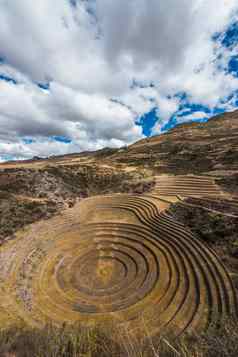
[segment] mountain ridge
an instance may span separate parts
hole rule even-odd
[[[185,139],[189,141],[192,137],[193,141],[196,137],[197,142],[200,138],[200,145],[205,145],[208,139],[207,143],[211,143],[211,139],[222,139],[226,140],[228,136],[233,140],[237,140],[237,147],[238,145],[238,110],[221,114],[211,117],[207,122],[192,122],[179,124],[169,130],[165,133],[141,139],[136,142],[124,147],[118,148],[110,148],[106,147],[99,150],[78,152],[62,155],[56,155],[45,158],[39,158],[39,157],[26,160],[18,160],[8,161],[0,164],[0,169],[10,164],[24,164],[48,160],[50,161],[62,159],[65,160],[75,157],[89,157],[97,156],[101,154],[106,158],[110,158],[123,159],[123,154],[133,151],[140,147],[141,145],[145,145],[145,153],[147,150],[147,146],[153,145],[154,149],[156,144],[164,143],[164,141],[172,139],[175,143],[180,140]],[[198,136],[202,134],[202,138]],[[230,131],[236,131],[233,133]]]

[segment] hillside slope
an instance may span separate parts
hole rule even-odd
[[[163,173],[180,174],[195,173],[224,174],[224,171],[234,171],[238,170],[238,111],[233,112],[220,115],[211,119],[205,123],[189,123],[179,125],[167,133],[142,140],[128,147],[128,149],[113,155],[113,159],[123,162],[134,165],[135,163],[148,165],[153,167],[156,173]]]
[[[229,319],[229,329],[237,330],[238,299],[238,111],[216,117],[203,124],[195,123],[180,125],[165,134],[142,140],[130,146],[119,149],[104,148],[98,151],[17,162],[8,162],[0,166],[0,329],[9,329],[9,335],[13,334],[12,329],[16,326],[39,330],[49,323],[61,329],[61,324],[79,324],[88,329],[95,325],[110,328],[109,320],[115,324],[116,332],[109,332],[108,337],[122,346],[127,334],[148,344],[148,337],[159,344],[163,334],[177,336],[186,333],[207,334],[212,324],[216,329]],[[224,350],[226,355],[233,338],[224,334]]]
[[[0,165],[0,170],[5,168],[28,167],[38,168],[43,166],[54,165],[96,164],[125,167],[125,165],[134,166],[145,166],[153,169],[154,173],[166,173],[177,174],[200,173],[218,174],[225,175],[234,171],[238,171],[238,110],[233,112],[222,114],[212,118],[205,123],[188,123],[179,125],[164,134],[143,139],[129,146],[118,149],[111,149],[107,148],[93,152],[85,152],[61,156],[51,157],[47,159],[18,162],[11,162]]]
[[[70,207],[83,198],[100,193],[102,194],[115,192],[128,193],[142,193],[150,190],[154,183],[154,176],[163,174],[176,175],[199,174],[213,176],[226,194],[228,199],[237,197],[238,193],[238,110],[215,117],[204,123],[190,123],[179,125],[165,134],[141,140],[127,147],[116,149],[105,148],[94,152],[85,152],[43,159],[37,158],[30,160],[4,163],[0,164],[0,240],[4,240],[8,235],[12,235],[18,229],[25,225],[43,218],[47,218],[63,209]]]

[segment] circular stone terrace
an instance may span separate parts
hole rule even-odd
[[[223,318],[237,313],[236,295],[227,270],[213,251],[193,236],[189,230],[175,220],[167,211],[171,203],[188,196],[219,196],[221,193],[211,178],[192,176],[159,176],[154,190],[149,195],[132,195],[118,194],[93,197],[82,201],[74,207],[49,220],[31,225],[14,240],[0,247],[0,327],[7,327],[23,321],[30,326],[42,327],[49,322],[56,325],[79,322],[87,325],[114,321],[120,326],[126,326],[127,330],[140,333],[145,325],[149,334],[153,335],[172,331],[176,336],[186,331],[205,329],[211,321],[218,322]]]

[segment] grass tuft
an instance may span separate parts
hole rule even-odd
[[[0,331],[0,357],[109,357],[113,356],[118,357],[211,357],[238,357],[238,321],[230,319],[223,322],[219,327],[211,325],[206,332],[199,334],[188,334],[176,339],[171,336],[166,336],[150,337],[147,333],[145,329],[143,338],[123,333],[123,338],[120,330],[117,331],[117,341],[112,336],[112,330],[115,337],[116,326],[105,329],[105,326],[88,328],[80,326],[69,326],[65,325],[59,328],[48,326],[41,330],[22,327],[18,327]]]

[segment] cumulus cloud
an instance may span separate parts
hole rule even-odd
[[[85,147],[89,146],[92,142],[96,145],[98,141],[110,141],[113,139],[121,143],[134,141],[140,137],[141,132],[141,128],[134,125],[134,117],[131,111],[124,106],[110,100],[102,95],[90,95],[68,88],[56,83],[52,83],[50,91],[42,91],[39,87],[35,86],[15,85],[11,83],[4,82],[0,82],[0,100],[1,104],[0,113],[1,126],[3,131],[0,135],[2,140],[12,140],[12,139],[26,136],[35,137],[48,137],[56,135],[61,135],[72,138],[79,141],[84,141]]]
[[[131,0],[112,1],[108,0],[41,0],[37,5],[29,0],[0,0],[0,74],[14,79],[17,84],[0,80],[0,156],[27,157],[34,155],[45,155],[99,148],[103,146],[118,146],[130,143],[142,137],[142,128],[136,124],[139,117],[156,107],[158,120],[152,133],[159,133],[172,116],[181,109],[181,98],[177,93],[186,93],[189,102],[199,103],[211,109],[220,105],[229,110],[234,108],[235,102],[227,97],[238,88],[238,80],[236,76],[227,72],[227,65],[231,56],[236,53],[237,46],[230,48],[222,46],[221,41],[214,41],[214,34],[219,34],[221,39],[229,24],[236,19],[238,8],[237,0],[166,0]],[[70,138],[71,142],[61,143],[51,139],[55,136],[64,136]],[[44,90],[37,85],[49,83],[49,89]],[[35,138],[33,142],[27,143],[22,140],[26,137]],[[189,114],[178,120],[190,120]],[[198,113],[192,116],[197,119]]]

